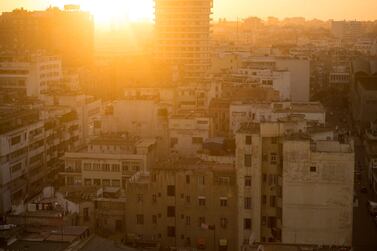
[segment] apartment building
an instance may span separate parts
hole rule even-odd
[[[171,159],[165,162],[161,162],[151,170],[150,175],[131,181],[127,191],[127,235],[138,235],[142,240],[159,242],[163,248],[181,247],[190,250],[236,250],[237,223],[235,219],[237,201],[235,181],[235,172],[233,164],[226,164],[210,161],[205,161],[195,158],[183,158],[179,159]]]
[[[67,150],[77,147],[79,133],[77,115],[74,111],[66,107],[41,107],[39,102],[32,101],[29,105],[26,101],[23,103],[14,103],[1,106],[1,127],[1,148],[0,152],[1,158],[1,172],[2,182],[1,187],[2,191],[0,212],[3,213],[22,204],[26,200],[37,193],[41,191],[43,185],[48,181],[55,181],[58,170],[62,167],[60,159]]]
[[[93,19],[90,13],[81,11],[78,7],[62,10],[55,8],[49,8],[44,11],[27,11],[23,9],[17,9],[11,12],[3,12],[0,18],[0,43],[1,47],[8,51],[28,52],[31,51],[45,51],[48,53],[52,53],[61,55],[64,65],[76,67],[86,65],[91,63],[93,59],[94,41],[94,24]]]
[[[275,122],[262,122],[258,124],[244,124],[238,131],[236,135],[236,162],[238,194],[238,241],[240,249],[252,242],[274,242],[321,245],[352,246],[353,185],[354,159],[353,142],[346,139],[339,141],[326,137],[313,139],[307,132],[307,122],[301,118],[289,117]]]
[[[29,190],[28,186],[37,187],[45,168],[44,163],[44,153],[45,149],[44,140],[44,123],[39,118],[39,114],[38,110],[19,109],[8,107],[1,107],[1,132],[0,136],[1,140],[0,148],[1,162],[1,195],[0,212],[4,213],[12,209],[12,206],[22,203],[23,199],[28,195]]]
[[[207,112],[201,111],[180,110],[174,114],[169,117],[169,131],[170,153],[173,154],[177,154],[183,156],[195,156],[202,149],[204,141],[212,137],[213,133],[213,128],[212,119]]]
[[[270,122],[277,122],[281,118],[293,115],[300,115],[304,116],[304,119],[311,123],[324,126],[325,125],[326,113],[325,109],[320,102],[278,102],[264,103],[242,102],[234,102],[230,104],[230,114],[229,127],[232,134],[235,134],[240,127],[244,123],[250,122],[257,123],[269,121]]]
[[[64,156],[65,164],[65,169],[61,174],[63,177],[66,185],[96,186],[101,187],[110,187],[126,189],[128,181],[132,176],[138,172],[148,172],[156,160],[156,139],[140,139],[126,135],[116,134],[109,135],[102,135],[92,138],[87,146],[73,152],[66,152]]]
[[[210,40],[210,25],[213,1],[211,0],[181,0],[177,1],[167,0],[157,0],[155,3],[156,36],[157,44],[156,52],[158,57],[179,68],[182,73],[184,79],[196,79],[204,77],[209,68],[210,62],[209,44]]]
[[[62,67],[61,59],[55,56],[47,56],[35,54],[27,56],[13,55],[0,55],[0,88],[6,91],[13,91],[20,95],[40,98],[42,94],[46,92],[50,88],[55,87],[60,83],[62,76]]]
[[[92,96],[86,95],[76,91],[60,89],[56,89],[48,92],[44,95],[42,99],[46,105],[51,106],[55,106],[68,107],[77,114],[77,118],[79,122],[79,145],[85,145],[91,136],[95,134],[96,126],[101,117],[102,113],[102,101],[99,99]]]

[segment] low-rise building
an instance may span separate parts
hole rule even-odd
[[[180,110],[173,115],[169,119],[169,131],[170,149],[170,153],[179,155],[184,156],[194,156],[202,149],[202,145],[205,140],[213,136],[213,128],[212,119],[207,112],[201,111]]]
[[[114,135],[103,135],[93,138],[88,145],[74,152],[66,152],[64,157],[65,161],[65,169],[61,174],[64,178],[66,185],[76,185],[89,186],[126,188],[129,179],[136,173],[141,171],[146,172],[152,167],[156,160],[156,139],[140,139],[126,135],[116,134]]]
[[[59,85],[62,77],[62,69],[61,60],[55,56],[47,56],[35,54],[35,55],[26,56],[14,55],[0,55],[0,89],[13,90],[22,95],[34,97],[40,97],[47,89]]]

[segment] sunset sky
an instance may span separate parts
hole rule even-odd
[[[249,16],[258,16],[262,17],[275,16],[280,18],[296,16],[303,16],[307,18],[331,19],[346,19],[373,20],[377,19],[377,0],[214,0],[214,18],[225,17],[229,19],[243,18]],[[99,21],[103,21],[109,19],[110,15],[116,18],[124,18],[130,20],[151,20],[153,16],[153,0],[0,0],[0,11],[8,11],[18,7],[24,7],[28,9],[44,9],[51,4],[61,6],[68,3],[76,3],[81,4],[82,8],[93,12]],[[124,11],[122,9],[129,9]]]

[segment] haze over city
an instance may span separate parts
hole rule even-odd
[[[377,251],[377,0],[71,0],[0,0],[0,250],[15,251],[316,251]]]
[[[377,10],[377,2],[373,0],[364,0],[360,1],[354,0],[304,0],[231,0],[215,0],[213,11],[215,20],[219,18],[226,18],[232,20],[241,19],[250,16],[257,16],[263,18],[270,16],[281,18],[301,16],[311,20],[315,18],[325,20],[331,19],[340,20],[346,19],[349,20],[373,20],[377,19],[376,8]],[[143,21],[153,21],[153,0],[110,0],[106,1],[98,0],[22,0],[12,1],[4,0],[0,2],[0,9],[6,11],[21,7],[28,9],[46,9],[49,5],[62,7],[66,4],[80,4],[84,10],[88,10],[97,16],[98,23],[107,22],[112,19],[118,20]],[[101,11],[110,12],[116,16],[111,16],[110,13],[101,13]]]

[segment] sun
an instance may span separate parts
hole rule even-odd
[[[153,0],[81,0],[80,4],[82,9],[91,12],[93,15],[96,23],[103,25],[109,24],[130,22],[137,21],[153,21]]]

